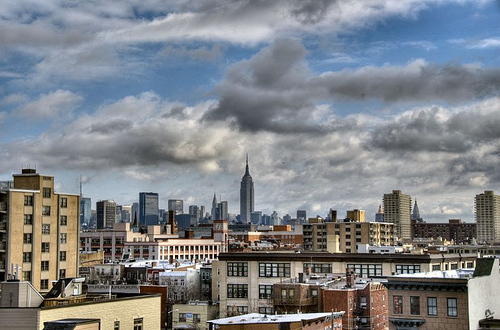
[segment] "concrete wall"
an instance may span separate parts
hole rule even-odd
[[[492,271],[490,276],[473,277],[468,283],[469,305],[469,329],[477,329],[479,326],[479,320],[485,318],[485,311],[489,310],[494,313],[495,318],[500,317],[500,301],[499,297],[500,287],[499,260],[495,258]]]

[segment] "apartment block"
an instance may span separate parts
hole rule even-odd
[[[401,240],[411,240],[411,196],[403,194],[400,190],[394,190],[389,194],[384,194],[383,198],[384,206],[384,222],[394,224],[394,235]]]
[[[79,222],[79,209],[80,201],[78,195],[55,193],[54,188],[54,176],[37,174],[35,169],[23,169],[21,174],[13,174],[13,181],[3,185],[5,189],[0,190],[0,281],[15,278],[31,282],[36,289],[42,292],[48,291],[51,287],[50,283],[61,278],[78,276]]]
[[[219,316],[224,317],[262,311],[272,311],[275,302],[269,298],[273,291],[273,285],[287,281],[299,281],[306,276],[320,275],[327,278],[332,278],[339,274],[344,274],[347,267],[362,278],[389,276],[393,274],[410,274],[428,271],[474,267],[477,255],[473,254],[416,255],[410,254],[369,254],[347,253],[305,252],[298,253],[290,252],[254,252],[250,253],[221,253],[217,261],[212,264],[212,298],[219,301]]]
[[[412,220],[412,232],[413,238],[423,238],[425,239],[430,238],[434,239],[441,238],[448,241],[452,241],[456,244],[468,243],[477,237],[476,223],[465,223],[459,219],[451,219],[446,223],[431,223],[419,222]]]
[[[475,196],[474,206],[475,208],[475,214],[477,226],[477,240],[481,243],[495,243],[500,242],[500,196],[493,193],[493,191],[486,191]]]
[[[390,223],[370,222],[338,222],[334,223],[330,222],[326,223],[321,222],[302,224],[303,236],[303,249],[310,251],[320,251],[353,253],[357,252],[360,246],[366,244],[380,246],[389,246],[394,244],[394,225]]]
[[[476,269],[445,271],[409,275],[404,275],[389,277],[386,285],[389,291],[389,311],[390,329],[406,329],[410,328],[426,330],[437,329],[451,330],[468,329],[478,329],[480,322],[486,317],[500,312],[500,303],[497,294],[500,289],[500,277],[498,269],[498,259],[489,258],[487,259],[478,259]]]

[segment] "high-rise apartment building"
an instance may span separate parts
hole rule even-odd
[[[23,169],[21,174],[13,174],[13,181],[3,186],[0,192],[0,281],[17,278],[21,280],[30,281],[37,290],[47,292],[51,287],[51,282],[63,278],[78,276],[79,222],[80,213],[79,211],[80,199],[79,195],[54,193],[54,176],[37,174],[35,169]]]
[[[240,191],[240,221],[244,223],[249,223],[251,219],[251,214],[254,210],[254,185],[253,180],[249,172],[248,155],[247,156],[246,163],[246,167],[244,176],[242,177]]]
[[[477,240],[480,242],[495,243],[500,242],[500,195],[495,195],[493,191],[483,191],[485,192],[475,196],[475,214],[477,226]]]
[[[177,199],[169,199],[168,202],[168,211],[174,211],[175,214],[182,214],[184,213],[183,208],[183,200]]]
[[[150,225],[157,225],[159,222],[159,207],[158,203],[159,199],[158,193],[148,192],[139,192],[139,227],[146,227]]]
[[[384,204],[384,222],[390,223],[394,223],[394,235],[401,239],[411,239],[411,196],[403,194],[400,190],[394,190],[389,194],[384,194],[383,200]]]
[[[114,200],[103,200],[96,203],[97,229],[112,228],[116,220],[116,212],[117,206]]]

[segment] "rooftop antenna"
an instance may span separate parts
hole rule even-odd
[[[82,194],[82,175],[80,175],[80,197],[84,196]]]

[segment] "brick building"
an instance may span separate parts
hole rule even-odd
[[[345,311],[343,318],[343,329],[368,329],[381,330],[388,329],[389,325],[388,308],[388,292],[385,286],[378,282],[373,281],[357,280],[351,270],[347,268],[346,275],[346,280],[323,287],[320,292],[322,311],[334,310],[335,311],[340,310]]]
[[[446,223],[429,223],[412,221],[412,230],[413,238],[431,238],[436,239],[440,237],[444,240],[452,241],[457,244],[465,243],[469,243],[472,239],[477,237],[476,223],[465,223],[459,219],[451,219]]]
[[[498,259],[489,258],[485,259],[478,259],[475,270],[468,269],[464,270],[442,271],[389,277],[386,285],[389,291],[389,311],[390,329],[420,329],[424,330],[439,329],[447,330],[478,329],[480,320],[484,319],[487,310],[492,315],[500,312],[500,302],[498,298],[498,293],[500,289],[500,277],[498,263]]]

